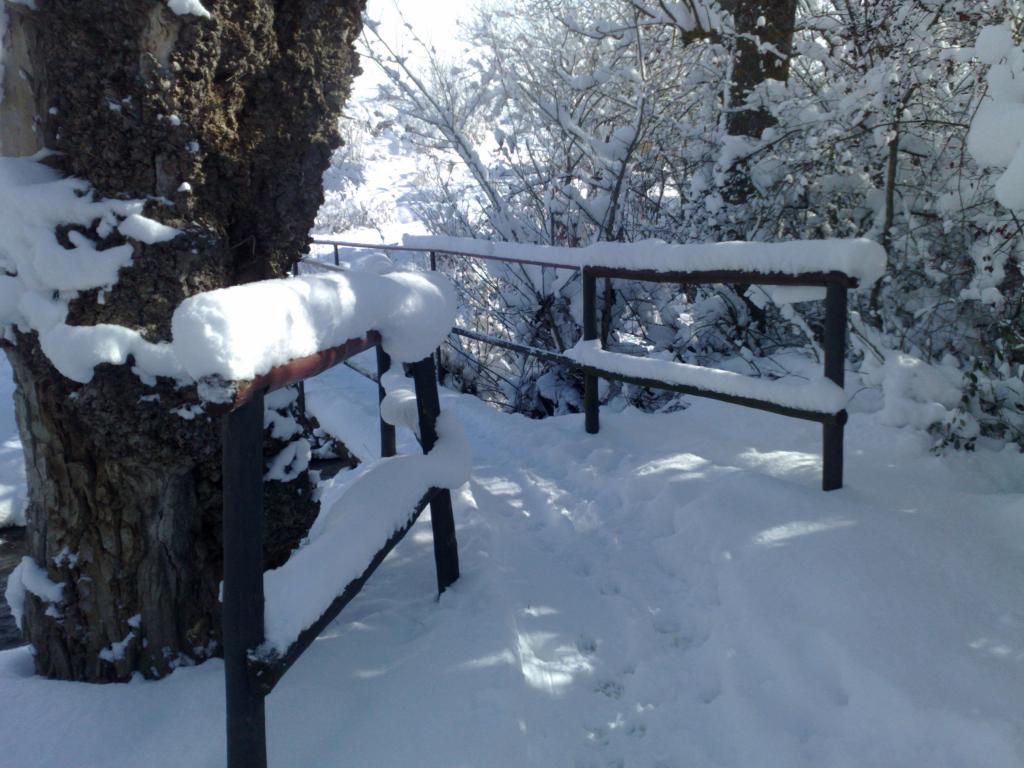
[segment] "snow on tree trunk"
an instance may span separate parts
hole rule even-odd
[[[139,331],[148,342],[169,341],[171,313],[181,300],[199,291],[286,274],[302,253],[322,196],[321,175],[337,142],[336,123],[358,66],[352,44],[360,28],[363,0],[210,0],[194,2],[36,0],[35,4],[8,4],[0,124],[5,155],[28,155],[42,148],[59,151],[45,162],[90,183],[99,197],[146,200],[145,215],[183,231],[176,238],[153,244],[130,240],[135,255],[112,288],[81,291],[71,299],[66,323],[75,326],[115,324]],[[133,365],[99,365],[89,383],[74,382],[57,372],[34,332],[13,331],[5,348],[17,380],[16,409],[26,456],[29,490],[27,551],[53,582],[65,585],[59,603],[47,603],[27,592],[22,623],[40,674],[92,682],[126,680],[136,671],[154,678],[218,652],[221,524],[219,421],[197,414],[195,390],[133,372]],[[316,514],[309,474],[301,471],[292,481],[267,483],[267,565],[282,563]],[[89,238],[101,249],[125,242],[98,223],[60,228],[59,239]],[[268,457],[283,444],[267,435]]]
[[[750,140],[759,140],[764,130],[776,123],[766,105],[757,103],[755,91],[769,80],[784,82],[788,79],[790,54],[792,49],[796,11],[796,0],[730,0],[722,6],[733,13],[735,36],[729,92],[729,108],[726,113],[727,142],[722,161],[725,178],[723,195],[729,203],[743,203],[754,191],[745,162],[741,158]]]

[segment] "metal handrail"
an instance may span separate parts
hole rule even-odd
[[[746,272],[739,270],[710,270],[694,272],[661,272],[645,269],[569,265],[464,252],[384,244],[378,245],[312,238],[312,244],[333,246],[335,266],[331,269],[340,269],[340,248],[364,251],[429,253],[431,271],[437,270],[437,255],[449,255],[486,260],[571,269],[581,273],[583,302],[583,339],[589,341],[598,339],[596,284],[598,277],[619,279],[687,284],[730,283],[825,287],[824,358],[824,376],[842,389],[845,377],[844,366],[847,318],[847,290],[858,286],[858,279],[840,272],[808,272],[796,274]],[[778,414],[821,422],[823,426],[823,459],[822,488],[827,491],[841,488],[843,483],[843,436],[847,415],[845,410],[832,414],[781,406],[767,400],[730,395],[689,386],[639,378],[576,363],[558,352],[534,348],[453,327],[452,333],[535,357],[582,372],[584,381],[584,408],[586,433],[596,434],[599,430],[599,413],[598,378],[604,378],[719,400]],[[435,352],[437,376],[443,378],[440,349]],[[306,262],[327,268],[332,265],[310,259]]]
[[[327,245],[334,246],[335,264],[339,261],[339,248],[362,251],[406,252],[425,253],[432,253],[494,261],[574,270],[579,271],[579,266],[575,265],[547,262],[536,260],[497,256],[443,249],[429,249],[407,246],[383,244],[379,245],[370,245],[363,243],[356,243],[345,241],[332,241],[313,238],[310,244],[317,245]]]

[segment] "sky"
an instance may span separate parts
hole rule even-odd
[[[410,25],[421,39],[431,44],[442,54],[449,54],[458,50],[457,23],[460,18],[466,16],[474,3],[469,0],[369,0],[365,17],[379,22],[379,29],[386,40],[398,49],[412,47],[412,34],[405,24]],[[374,63],[364,59],[363,64],[364,73],[357,86],[359,90],[375,88],[384,78]]]
[[[391,34],[399,34],[402,28],[401,17],[414,27],[419,35],[428,37],[435,45],[442,46],[452,39],[456,21],[473,4],[464,0],[432,0],[428,3],[421,0],[370,0],[367,7],[367,17],[380,21]]]

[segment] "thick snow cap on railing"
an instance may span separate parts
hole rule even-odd
[[[730,371],[671,361],[603,351],[598,340],[579,342],[566,352],[566,356],[584,366],[621,375],[678,385],[739,398],[746,398],[786,408],[824,414],[837,414],[847,406],[847,399],[844,389],[830,380],[822,378],[804,382],[784,380],[774,380],[744,375]]]
[[[443,275],[415,272],[395,272],[380,274],[354,272],[345,274],[321,274],[263,281],[198,294],[185,300],[174,313],[172,324],[174,354],[189,375],[197,381],[215,377],[227,382],[248,381],[268,373],[272,368],[337,347],[372,331],[380,332],[383,349],[397,362],[414,362],[428,356],[450,331],[456,312],[456,298],[451,285]]]
[[[418,513],[418,502],[432,488],[456,489],[469,480],[471,461],[469,445],[459,423],[452,414],[444,413],[437,419],[438,442],[428,455],[402,455],[380,460],[362,469],[360,474],[333,503],[323,508],[307,539],[285,564],[263,574],[266,599],[264,654],[284,654],[303,631],[315,622],[352,581],[360,577],[376,554],[395,533],[410,523]]]
[[[737,241],[708,244],[673,244],[658,240],[647,240],[629,243],[603,242],[579,248],[499,242],[441,236],[404,236],[404,246],[430,251],[444,251],[508,260],[519,260],[572,268],[592,267],[644,271],[690,273],[733,271],[794,276],[808,274],[837,272],[857,280],[862,288],[873,284],[884,275],[887,259],[885,250],[878,244],[866,239],[841,239],[805,240],[771,243]]]

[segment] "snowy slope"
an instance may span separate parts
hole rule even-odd
[[[1010,451],[931,457],[922,434],[879,425],[877,416],[854,413],[849,424],[847,488],[830,494],[819,492],[818,426],[704,400],[673,414],[603,413],[601,435],[585,436],[580,415],[535,421],[494,412],[477,399],[446,393],[442,405],[462,419],[475,455],[472,481],[455,499],[464,577],[436,604],[428,522],[422,522],[268,699],[271,763],[275,766],[571,766],[830,768],[1013,768],[1024,763],[1024,508],[1024,458]],[[222,666],[217,662],[179,671],[163,682],[93,687],[33,679],[27,651],[0,653],[0,764],[15,766],[219,766],[223,764]],[[376,450],[375,386],[342,367],[310,383],[309,399],[324,423],[367,458]]]

